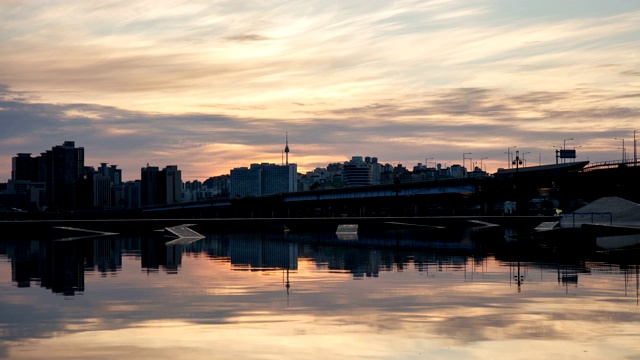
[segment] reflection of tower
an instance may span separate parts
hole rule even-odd
[[[290,151],[288,145],[288,131],[286,134],[286,145],[284,150],[286,158],[286,162],[285,165],[289,165],[288,160],[288,156]]]
[[[287,266],[286,271],[286,280],[285,284],[287,297],[287,306],[289,306],[289,294],[290,284],[289,273],[289,269]]]

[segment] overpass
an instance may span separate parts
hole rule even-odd
[[[280,217],[288,218],[295,217],[341,217],[364,216],[410,216],[429,215],[425,207],[428,203],[440,208],[448,204],[457,206],[461,201],[481,192],[493,182],[488,178],[466,178],[464,179],[449,179],[398,184],[354,187],[279,194],[256,197],[247,197],[234,199],[224,198],[210,199],[206,201],[174,204],[141,209],[142,213],[151,216],[163,216],[170,213],[191,214],[195,217],[207,216],[212,217],[254,218],[265,217],[269,218]],[[451,211],[447,211],[445,215],[452,215]]]

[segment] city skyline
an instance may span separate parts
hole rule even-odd
[[[289,159],[302,173],[356,156],[377,156],[381,162],[408,166],[429,162],[458,164],[482,161],[489,173],[508,167],[507,150],[526,152],[529,165],[555,163],[555,148],[577,149],[578,160],[600,161],[619,160],[625,148],[628,159],[634,156],[634,135],[640,138],[640,60],[636,54],[640,44],[640,4],[623,1],[510,2],[509,1],[420,1],[327,3],[322,1],[212,2],[93,2],[35,3],[5,2],[1,4],[0,67],[0,183],[10,179],[11,159],[18,153],[39,153],[70,139],[87,149],[85,165],[96,166],[104,161],[123,170],[124,181],[137,179],[143,166],[178,164],[184,181],[203,180],[252,163],[281,163],[288,132]]]

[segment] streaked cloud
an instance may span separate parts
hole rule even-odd
[[[98,3],[74,1],[60,3],[4,2],[0,5],[0,117],[1,121],[0,174],[9,177],[11,157],[20,152],[38,153],[69,139],[86,148],[88,161],[95,159],[92,152],[104,157],[100,162],[116,163],[125,168],[125,179],[138,178],[140,168],[150,161],[156,165],[178,164],[187,180],[229,172],[229,166],[243,166],[252,161],[280,162],[285,130],[293,144],[291,156],[303,170],[349,159],[352,155],[376,155],[381,161],[411,165],[427,157],[455,161],[462,152],[483,152],[489,171],[504,165],[502,144],[525,146],[543,162],[554,162],[552,146],[567,138],[575,138],[588,160],[609,160],[618,153],[613,137],[629,137],[638,126],[639,61],[635,53],[640,46],[640,5],[622,1],[608,2],[606,7],[595,1],[581,2],[580,8],[544,1],[536,4],[499,1],[357,1],[342,3],[283,1],[251,2],[215,1],[123,2]]]

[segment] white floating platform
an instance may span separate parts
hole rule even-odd
[[[175,226],[171,227],[167,227],[163,230],[177,237],[178,239],[172,241],[172,243],[177,243],[177,240],[184,239],[188,239],[189,243],[206,237],[189,228],[193,224],[185,224],[183,225]]]
[[[357,234],[358,230],[358,225],[356,224],[340,224],[337,229],[336,234]]]

